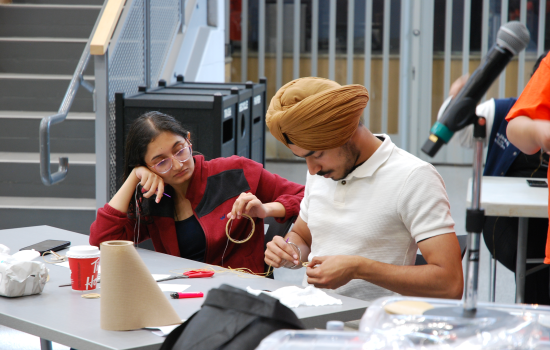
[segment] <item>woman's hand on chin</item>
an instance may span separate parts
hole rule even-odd
[[[155,203],[159,203],[163,195],[164,191],[164,182],[162,178],[144,166],[134,168],[133,172],[140,181],[142,188],[143,197],[148,198],[152,196],[156,193]]]
[[[236,200],[230,213],[227,214],[228,219],[240,219],[243,213],[253,217],[265,218],[268,214],[268,210],[264,204],[254,195],[251,193],[242,193]]]

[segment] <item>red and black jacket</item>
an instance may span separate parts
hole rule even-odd
[[[279,202],[285,207],[286,216],[276,220],[282,222],[299,214],[300,204],[304,194],[304,186],[289,181],[264,169],[262,165],[246,158],[235,156],[205,161],[203,155],[194,156],[195,168],[186,195],[191,204],[195,216],[203,229],[206,239],[205,263],[221,266],[221,261],[227,241],[225,230],[227,221],[226,214],[230,212],[235,201],[242,192],[253,193],[262,203]],[[144,199],[143,206],[147,206],[150,215],[146,224],[142,222],[139,234],[139,242],[151,239],[156,251],[176,256],[180,255],[174,220],[174,199],[164,196],[158,205],[153,199]],[[127,240],[134,241],[135,220],[129,218],[127,214],[119,211],[107,204],[98,210],[97,216],[90,229],[90,244],[97,246],[102,242],[110,240]],[[264,272],[264,230],[263,219],[255,218],[255,232],[250,240],[242,244],[229,243],[224,258],[223,266],[234,268],[245,267],[257,273]],[[248,219],[244,218],[232,222],[231,237],[238,240],[246,239],[251,231],[252,225]],[[173,190],[170,186],[166,186],[165,192],[170,195]]]

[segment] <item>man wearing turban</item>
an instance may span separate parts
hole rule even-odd
[[[305,264],[307,282],[321,288],[330,288],[341,294],[367,300],[398,293],[404,295],[461,299],[463,287],[461,254],[443,181],[433,166],[396,147],[387,135],[374,135],[359,120],[369,99],[367,89],[360,85],[342,86],[330,80],[310,77],[294,80],[282,87],[272,99],[265,119],[272,135],[288,147],[298,157],[305,158],[308,169],[306,189],[299,216],[292,230],[284,237],[276,237],[266,245],[265,262],[274,267],[300,268]],[[414,267],[417,249],[421,251],[428,264]]]

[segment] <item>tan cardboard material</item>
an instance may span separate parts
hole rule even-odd
[[[385,311],[390,314],[403,315],[422,315],[426,311],[434,308],[434,306],[426,302],[420,301],[404,300],[400,300],[402,301],[397,301],[387,305],[384,308]]]
[[[119,331],[140,329],[146,327],[154,327],[172,325],[181,323],[181,319],[170,304],[168,299],[160,289],[143,261],[139,256],[131,241],[108,241],[101,243],[101,297],[100,308],[101,328],[105,330],[115,330]]]

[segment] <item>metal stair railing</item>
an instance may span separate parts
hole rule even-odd
[[[68,157],[60,157],[58,171],[52,174],[50,166],[50,127],[65,120],[75,98],[80,85],[93,94],[95,90],[94,86],[85,80],[83,75],[90,59],[90,44],[108,2],[106,2],[100,12],[89,39],[84,49],[57,114],[52,115],[45,117],[41,120],[39,132],[40,158],[40,173],[43,184],[49,186],[64,180],[67,176],[69,163]],[[95,105],[95,94],[94,96],[94,107]]]
[[[92,41],[91,52],[94,57],[95,70],[96,104],[95,140],[96,148],[96,203],[98,208],[106,204],[116,192],[118,181],[116,177],[116,167],[122,160],[117,157],[117,151],[124,147],[124,140],[116,132],[115,93],[121,93],[130,96],[138,93],[138,87],[143,86],[150,88],[158,86],[158,81],[166,68],[166,63],[171,54],[178,54],[179,50],[172,52],[176,36],[179,32],[185,35],[187,29],[182,23],[186,23],[184,16],[190,17],[193,12],[188,5],[193,1],[175,0],[154,1],[150,0],[127,0],[112,34],[102,36],[102,40],[98,40],[97,48]],[[187,4],[188,11],[184,10]]]
[[[68,157],[60,157],[59,162],[59,170],[52,175],[50,168],[50,127],[65,120],[80,85],[94,93],[94,110],[96,117],[96,201],[104,203],[113,195],[116,188],[116,181],[114,177],[115,153],[115,128],[114,93],[121,92],[130,95],[136,93],[138,86],[154,87],[163,71],[165,63],[172,47],[175,35],[179,32],[185,32],[186,19],[192,15],[193,9],[188,7],[196,1],[175,0],[153,1],[149,0],[107,0],[103,6],[59,110],[57,114],[43,118],[40,127],[40,154],[42,182],[47,186],[60,182],[68,175]],[[83,74],[91,55],[95,58],[95,83],[94,87],[83,79]]]

